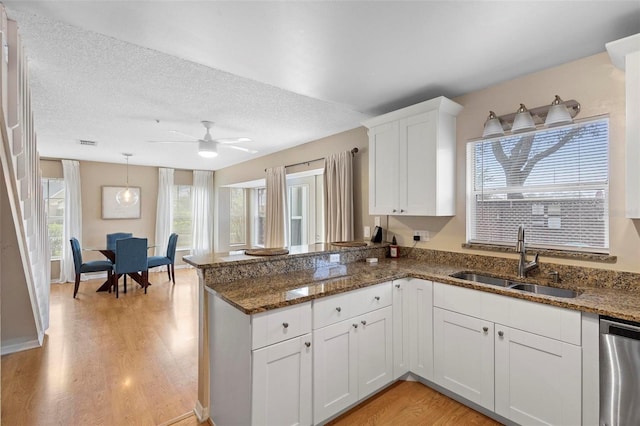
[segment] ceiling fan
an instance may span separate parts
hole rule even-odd
[[[213,139],[210,133],[210,129],[215,125],[212,121],[203,120],[201,122],[207,131],[201,139],[175,130],[171,130],[172,133],[180,134],[194,140],[179,140],[157,141],[147,141],[151,143],[181,143],[198,142],[198,154],[203,157],[208,158],[212,158],[218,155],[217,149],[219,145],[245,152],[252,154],[258,153],[257,151],[251,149],[233,145],[234,143],[251,142],[251,139],[246,137]]]

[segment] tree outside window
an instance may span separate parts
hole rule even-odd
[[[192,186],[188,185],[174,185],[173,190],[173,217],[172,232],[177,233],[178,237],[177,248],[180,249],[187,250],[192,248],[192,225],[193,221],[192,208]]]
[[[64,180],[57,178],[42,178],[42,184],[48,228],[50,251],[50,255],[52,260],[60,259],[62,255],[63,243],[64,204],[65,197]]]
[[[246,190],[243,188],[230,188],[230,245],[245,245],[246,243],[247,218],[246,209]]]

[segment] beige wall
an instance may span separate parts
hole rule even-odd
[[[82,202],[82,237],[81,242],[83,247],[104,247],[106,243],[106,234],[116,232],[132,232],[135,236],[148,238],[150,246],[155,244],[155,230],[158,183],[158,167],[129,165],[129,185],[141,187],[141,219],[116,219],[105,220],[101,218],[101,186],[124,186],[126,179],[126,164],[119,164],[84,161],[80,161],[80,170]],[[40,164],[43,177],[63,178],[61,160],[41,160]],[[188,170],[176,170],[174,174],[174,184],[192,185],[193,172]],[[104,258],[100,253],[83,252],[83,260],[99,260]],[[56,279],[59,275],[59,262],[53,261],[52,266],[52,279]],[[176,257],[176,264],[182,264],[182,256],[187,253],[177,252]],[[155,254],[150,250],[149,255]]]
[[[381,220],[388,241],[394,233],[401,245],[413,245],[413,230],[428,230],[432,240],[418,243],[417,247],[485,255],[515,257],[514,255],[468,250],[460,247],[466,240],[466,171],[466,141],[480,137],[489,109],[501,115],[513,112],[521,102],[531,107],[549,104],[556,93],[566,100],[575,99],[581,103],[582,109],[578,119],[609,113],[610,121],[610,253],[619,257],[617,263],[613,264],[573,261],[555,258],[541,258],[542,262],[573,264],[619,270],[640,272],[640,221],[624,219],[624,160],[625,102],[624,73],[612,65],[605,52],[467,94],[454,99],[465,107],[457,119],[457,192],[456,196],[457,212],[454,217],[413,217],[383,216]],[[365,128],[352,130],[218,171],[215,178],[216,187],[262,178],[265,168],[312,159],[357,146],[360,150],[356,157],[355,187],[356,199],[356,238],[362,238],[364,225],[373,226],[375,218],[368,215],[368,142]],[[288,169],[289,173],[300,171],[304,167]],[[318,164],[312,164],[309,168],[317,168]]]

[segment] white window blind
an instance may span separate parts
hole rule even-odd
[[[467,146],[467,234],[469,242],[508,245],[515,245],[518,226],[522,224],[525,228],[527,245],[545,248],[609,253],[608,194],[609,169],[608,164],[608,118],[597,118],[571,125],[470,142]]]

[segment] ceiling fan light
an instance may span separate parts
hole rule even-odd
[[[536,126],[532,117],[528,110],[523,103],[521,104],[516,113],[511,131],[514,133],[523,132],[525,131],[534,130]]]
[[[557,125],[568,124],[573,122],[571,115],[566,106],[562,100],[558,95],[555,95],[555,98],[550,107],[545,122],[545,126],[549,127]]]
[[[490,111],[489,117],[485,123],[482,137],[484,138],[496,136],[504,135],[504,130],[500,121],[493,111]]]
[[[213,158],[218,155],[216,143],[203,140],[199,141],[198,153],[201,157],[208,158]]]

